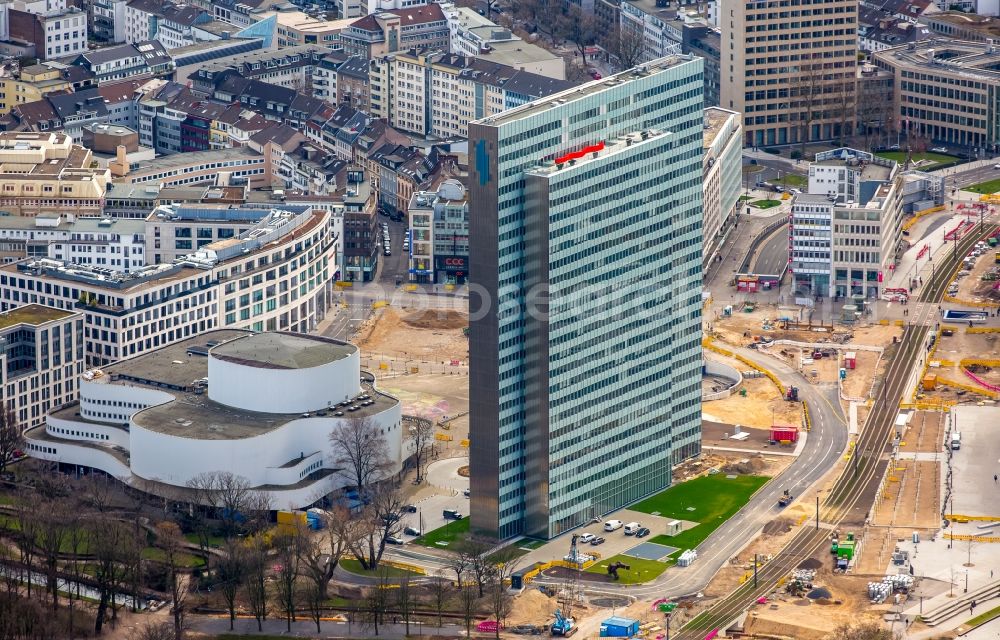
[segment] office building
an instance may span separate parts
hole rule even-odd
[[[781,6],[771,3],[748,3],[737,0],[720,0],[719,24],[721,32],[720,106],[743,114],[745,146],[781,145],[833,139],[853,133],[855,99],[854,95],[858,45],[858,0],[829,0],[820,4],[807,0],[790,0]]]
[[[473,530],[504,538],[522,534],[550,538],[669,486],[673,464],[700,452],[700,414],[703,91],[702,60],[678,54],[470,123],[470,299],[470,462]]]
[[[93,166],[92,151],[74,144],[69,137],[60,133],[40,133],[0,132],[0,182],[3,186],[0,195],[0,209],[15,215],[30,216],[71,212],[78,215],[100,215],[104,195],[111,178],[110,171]]]
[[[67,6],[64,0],[51,2],[52,8],[43,11],[21,10],[10,8],[14,3],[5,4],[1,11],[6,20],[10,38],[34,44],[37,58],[41,60],[60,58],[81,53],[87,51],[87,13],[74,6]]]
[[[368,15],[353,22],[340,33],[340,42],[346,55],[353,55],[368,59],[377,58],[393,52],[411,49],[430,48],[445,51],[449,50],[449,31],[447,21],[440,5],[433,3]]]
[[[971,155],[982,154],[984,148],[994,148],[1000,141],[996,120],[1000,111],[1000,51],[994,45],[940,38],[936,38],[911,46],[895,47],[873,53],[874,66],[893,75],[893,111],[898,129],[903,133],[957,146],[956,151],[962,151]]]
[[[716,107],[705,108],[704,124],[703,189],[703,254],[705,266],[715,258],[721,244],[736,220],[741,192],[742,174],[742,147],[743,139],[740,114]]]
[[[78,394],[77,381],[84,368],[84,322],[82,313],[34,304],[30,304],[0,315],[0,400],[3,406],[13,411],[19,426],[25,430],[43,423],[47,411],[74,401]]]
[[[33,303],[71,311],[83,306],[88,334],[85,353],[88,366],[99,366],[157,349],[213,329],[242,328],[260,331],[282,330],[304,333],[313,330],[326,313],[337,276],[336,258],[340,239],[334,236],[330,212],[311,208],[300,213],[275,209],[239,237],[217,240],[195,250],[195,238],[175,238],[175,247],[191,251],[175,262],[148,266],[125,273],[106,268],[41,258],[0,266],[0,312]]]
[[[464,284],[468,278],[469,248],[469,207],[467,190],[460,180],[452,178],[441,183],[435,191],[419,191],[412,196],[408,210],[410,233],[409,278],[411,282],[428,283]]]
[[[351,344],[299,333],[271,332],[257,334],[217,329],[99,369],[84,371],[80,384],[80,401],[51,411],[42,425],[25,433],[28,455],[74,469],[81,467],[99,470],[137,490],[172,500],[197,503],[200,496],[189,484],[201,474],[225,471],[245,479],[251,488],[265,493],[271,509],[299,509],[311,506],[349,481],[331,459],[329,435],[348,419],[366,418],[383,432],[387,447],[386,476],[400,472],[404,455],[400,402],[374,387],[374,376],[360,370],[360,351]]]
[[[0,216],[0,239],[8,248],[9,254],[2,259],[5,263],[27,258],[48,258],[68,261],[83,265],[103,267],[116,271],[127,272],[145,266],[145,225],[144,221],[110,218],[78,218],[70,212],[60,215],[41,215],[33,217],[13,216]]]
[[[144,222],[145,251],[150,264],[168,264],[179,258],[216,241],[239,237],[249,231],[270,212],[266,209],[240,207],[233,205],[182,205],[167,204],[156,207]]]

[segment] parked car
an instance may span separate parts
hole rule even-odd
[[[578,538],[578,543],[589,543],[596,538],[596,535],[592,533],[583,533]]]
[[[593,546],[597,546],[604,543],[607,540],[603,537],[598,536],[600,537],[596,537],[589,542]]]
[[[900,145],[898,144],[894,144],[889,147],[890,150],[900,150]]]
[[[418,510],[417,507],[411,504],[408,504],[403,506],[401,510],[404,512],[409,513],[417,513]]]
[[[948,149],[945,147],[936,147],[931,149],[932,152],[941,153],[943,154],[948,152]]]
[[[641,528],[641,524],[637,522],[631,522],[626,524],[624,528],[624,535],[633,535]]]
[[[602,74],[596,70],[592,69],[588,71],[591,78],[595,80],[599,80],[603,78]]]
[[[404,540],[396,536],[387,536],[384,541],[388,544],[400,545],[404,544]]]
[[[409,526],[404,529],[404,534],[412,536],[420,536],[422,532],[420,529],[413,527]]]
[[[463,515],[460,511],[453,509],[443,509],[443,516],[445,519],[458,520],[462,519]]]
[[[636,538],[643,538],[649,535],[650,531],[647,527],[640,527],[635,534]]]
[[[470,497],[471,495],[470,489],[465,489],[463,492],[464,496],[466,497]]]
[[[623,527],[624,523],[620,520],[614,519],[616,520],[608,520],[604,525],[604,531],[608,532],[615,531]]]

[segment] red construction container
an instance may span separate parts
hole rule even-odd
[[[771,429],[771,434],[770,439],[779,442],[789,442],[793,443],[798,441],[799,429],[793,426],[773,425]]]
[[[846,352],[844,355],[844,368],[849,369],[856,369],[856,352]]]

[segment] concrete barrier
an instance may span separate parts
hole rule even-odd
[[[726,389],[716,392],[703,392],[702,397],[703,401],[719,400],[729,397],[738,386],[743,382],[743,375],[735,368],[720,362],[706,359],[704,362],[705,373],[709,375],[725,379],[730,383]]]

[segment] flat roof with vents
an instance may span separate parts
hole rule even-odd
[[[174,344],[103,367],[106,374],[102,379],[109,382],[118,382],[176,391],[191,388],[195,381],[208,376],[208,349],[223,342],[248,335],[249,331],[222,329],[201,334]]]

